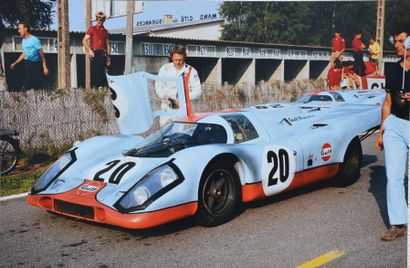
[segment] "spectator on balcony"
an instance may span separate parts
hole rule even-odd
[[[376,41],[374,37],[371,37],[369,41],[368,54],[369,52],[369,61],[374,63],[377,65],[378,65],[379,55],[380,57],[381,49],[379,43]]]
[[[330,65],[334,64],[336,60],[337,61],[342,61],[342,55],[345,49],[345,42],[344,38],[342,38],[340,31],[337,30],[334,35],[331,42],[332,50],[331,58],[330,61]]]
[[[365,74],[365,65],[363,59],[363,54],[362,50],[366,47],[362,41],[361,40],[361,31],[357,31],[352,42],[352,45],[354,62],[353,71],[360,76],[364,76]]]

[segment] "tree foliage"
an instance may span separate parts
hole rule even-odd
[[[222,39],[228,40],[262,42],[307,45],[319,45],[328,46],[335,30],[339,29],[346,40],[348,47],[356,31],[362,31],[363,39],[367,41],[370,37],[375,35],[377,2],[373,1],[348,2],[336,1],[332,2],[328,1],[312,2],[308,1],[294,2],[273,2],[269,1],[253,2],[243,1],[245,2],[224,2],[220,8],[220,15],[226,19],[226,24],[222,33]],[[405,0],[386,1],[385,30],[386,36],[397,20],[410,21],[410,1]]]
[[[38,0],[2,0],[0,3],[0,29],[4,29],[8,27],[15,27],[19,22],[23,21],[29,24],[34,28],[43,29],[47,27],[52,23],[53,19],[53,11],[52,9],[55,4],[55,0],[44,1]]]

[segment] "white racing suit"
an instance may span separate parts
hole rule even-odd
[[[188,84],[190,100],[194,100],[198,99],[201,95],[202,91],[199,77],[197,71],[190,65],[186,64],[179,70],[175,68],[174,64],[172,62],[162,65],[159,71],[158,76],[163,77],[184,77],[184,83]],[[172,110],[172,106],[170,101],[164,100],[164,96],[167,96],[175,101],[177,98],[177,91],[176,84],[171,82],[156,81],[155,85],[155,89],[156,93],[161,100],[161,110],[166,111]],[[172,117],[166,116],[160,116],[160,125],[161,127],[171,120],[172,120]]]

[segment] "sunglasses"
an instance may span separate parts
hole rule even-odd
[[[104,17],[96,17],[96,20],[99,21],[105,21]]]

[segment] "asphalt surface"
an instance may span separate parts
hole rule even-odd
[[[392,242],[384,242],[379,239],[388,224],[385,191],[386,181],[383,154],[375,150],[373,145],[376,135],[372,134],[363,144],[364,157],[360,180],[353,185],[345,188],[332,187],[329,183],[322,183],[262,201],[249,204],[239,216],[226,224],[211,228],[196,226],[191,218],[150,230],[140,231],[132,231],[68,218],[51,214],[30,206],[22,199],[0,202],[1,221],[0,228],[0,267],[195,267],[295,267],[330,251],[343,251],[344,255],[329,262],[324,267],[407,267],[407,236]]]

